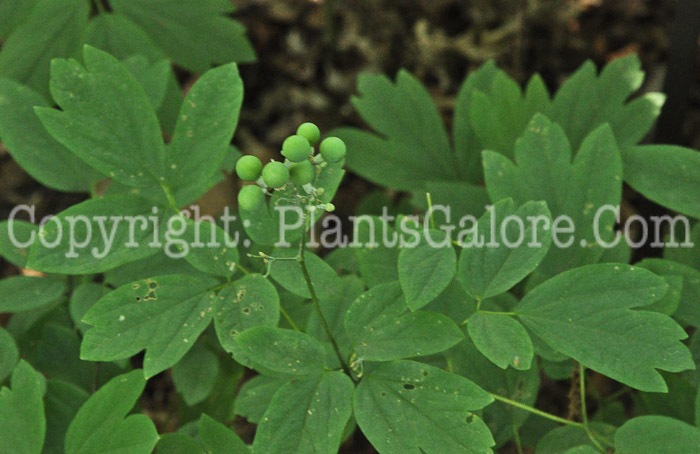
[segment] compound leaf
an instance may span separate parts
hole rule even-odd
[[[209,278],[200,278],[184,275],[170,275],[137,281],[120,287],[106,295],[94,304],[83,318],[83,322],[93,326],[86,332],[81,345],[81,359],[93,361],[109,361],[131,357],[145,348],[144,372],[148,378],[176,364],[194,344],[198,336],[210,323],[216,295],[209,290],[217,285],[217,280]]]
[[[46,389],[46,383],[44,377],[25,361],[21,360],[17,365],[12,373],[11,382],[11,389],[4,387],[0,388],[0,427],[2,431],[2,443],[0,443],[0,454],[40,454],[44,443],[46,424],[43,399]]]
[[[237,348],[247,357],[254,368],[263,373],[270,371],[276,374],[302,376],[324,371],[326,354],[324,345],[313,337],[302,332],[276,328],[269,326],[256,326],[243,332],[236,337]]]
[[[88,20],[89,4],[82,0],[38,0],[25,19],[13,32],[4,43],[0,55],[0,77],[7,77],[27,85],[43,95],[48,97],[50,63],[53,58],[65,58],[73,56],[77,50]],[[29,4],[21,7],[28,8]]]
[[[49,108],[39,108],[35,109],[45,127],[53,137],[90,165],[115,180],[128,186],[145,187],[157,187],[164,177],[164,146],[158,119],[143,88],[126,67],[111,55],[86,45],[83,53],[85,68],[76,61],[57,59],[52,61],[51,76],[51,92],[61,111]]]
[[[186,69],[196,73],[202,74],[214,64],[228,63],[232,61],[249,62],[255,60],[255,54],[250,43],[245,36],[245,28],[239,23],[225,16],[234,9],[229,3],[216,0],[144,0],[137,2],[129,0],[114,0],[110,3],[116,13],[124,15],[140,26],[157,45],[175,62]]]
[[[259,274],[248,274],[224,289],[219,293],[214,318],[216,333],[219,341],[225,350],[236,355],[240,352],[236,339],[237,335],[250,328],[257,326],[277,326],[280,316],[280,299],[276,289],[269,280]]]
[[[229,146],[235,130],[243,97],[243,86],[236,64],[229,64],[208,71],[199,79],[189,91],[182,105],[172,140],[167,149],[166,178],[173,191],[177,206],[181,206],[195,201],[213,185],[214,178],[219,174],[229,150]]]
[[[435,312],[423,311],[410,312],[399,284],[395,282],[376,286],[361,295],[349,308],[345,320],[345,327],[353,345],[353,351],[361,359],[371,361],[387,361],[417,356],[429,355],[443,351],[457,344],[464,338],[463,334],[449,317]]]
[[[700,155],[694,150],[678,146],[666,145],[646,145],[631,147],[624,149],[623,155],[625,181],[647,198],[673,210],[700,219],[700,202],[697,197],[700,192]]]
[[[154,213],[151,203],[140,197],[128,194],[121,194],[95,198],[75,205],[60,213],[38,231],[37,239],[30,248],[27,267],[43,272],[66,274],[91,274],[103,272],[125,264],[149,257],[159,252],[161,248],[151,245],[155,241],[159,241],[161,233],[151,228],[151,224],[161,226],[169,224],[171,213],[164,209]]]
[[[365,435],[380,454],[471,454],[492,453],[490,447],[494,445],[494,441],[485,423],[469,410],[478,410],[490,404],[493,400],[488,393],[467,379],[432,366],[412,361],[396,361],[381,366],[363,379],[358,386],[354,395],[353,406],[358,424]]]
[[[154,423],[145,415],[141,414],[127,416],[144,390],[146,383],[142,370],[136,370],[131,372],[115,377],[89,398],[80,409],[68,428],[65,441],[65,454],[112,454],[128,452],[132,454],[150,454],[159,439]]]
[[[475,227],[475,232],[469,235],[462,243],[464,248],[460,254],[458,269],[458,278],[466,291],[474,297],[482,300],[505,292],[534,271],[548,252],[551,242],[551,234],[549,230],[551,223],[551,216],[545,202],[527,202],[516,210],[512,199],[505,199],[495,204],[486,214],[481,217]],[[499,237],[489,239],[489,243],[499,244],[496,248],[485,245],[485,237],[495,231]],[[511,222],[516,219],[520,222]]]
[[[515,310],[523,323],[553,349],[578,361],[587,367],[628,385],[644,391],[664,392],[668,389],[657,369],[676,372],[695,368],[690,352],[679,340],[687,338],[685,331],[669,317],[657,312],[631,309],[649,305],[663,297],[668,288],[663,279],[642,268],[619,264],[599,264],[579,268],[562,273],[540,285],[527,294]]]
[[[337,454],[343,432],[352,413],[352,398],[354,386],[350,378],[340,371],[332,371],[313,375],[288,382],[281,386],[272,399],[259,424],[253,446],[254,452],[284,454]]]
[[[643,452],[647,454],[685,454],[696,452],[700,444],[700,429],[669,417],[661,416],[641,416],[628,421],[615,432],[615,454],[638,454]]]
[[[0,280],[0,312],[20,312],[32,310],[46,306],[62,298],[66,292],[68,288],[66,281],[61,279],[44,277],[20,276],[14,276]]]
[[[444,231],[428,230],[416,246],[402,249],[398,257],[398,271],[401,287],[406,297],[406,302],[412,310],[417,310],[434,300],[449,284],[455,275],[457,259],[451,242]]]
[[[14,160],[36,180],[53,189],[70,192],[89,192],[91,185],[103,177],[100,173],[93,169],[50,135],[34,112],[34,107],[49,107],[43,97],[28,87],[10,79],[0,79],[0,137]]]
[[[469,335],[480,352],[500,368],[505,369],[509,366],[519,370],[526,370],[530,368],[534,354],[534,348],[531,340],[525,328],[515,319],[507,315],[477,312],[469,318],[467,326]]]

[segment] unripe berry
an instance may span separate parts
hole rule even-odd
[[[321,155],[325,161],[332,163],[337,162],[341,160],[345,157],[346,153],[346,146],[344,142],[340,139],[336,137],[328,137],[322,141],[320,147],[320,151]]]
[[[320,137],[320,130],[314,123],[306,122],[299,126],[297,130],[297,134],[307,139],[310,145],[315,145],[319,141]]]
[[[238,200],[239,208],[244,211],[252,211],[256,209],[264,203],[265,197],[261,188],[256,185],[247,185],[241,189],[238,195]]]
[[[243,181],[256,181],[260,176],[262,168],[262,163],[257,157],[250,155],[244,155],[236,162],[235,169],[237,174]]]
[[[267,164],[266,164],[262,171],[262,178],[266,185],[274,189],[279,188],[285,185],[289,178],[289,171],[283,163],[273,161]]]
[[[313,165],[310,161],[306,160],[301,162],[293,164],[289,169],[291,181],[299,185],[304,185],[312,182],[315,175],[315,169]]]
[[[300,162],[306,160],[311,153],[311,146],[308,140],[304,137],[300,135],[292,135],[283,142],[282,151],[282,155],[292,162]]]

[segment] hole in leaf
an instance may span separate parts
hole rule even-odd
[[[403,388],[407,390],[411,390],[415,389],[415,386],[411,384],[407,384],[409,383],[403,385]]]
[[[385,392],[381,392],[381,396],[384,397],[388,396],[387,395],[387,393]]]
[[[427,377],[428,375],[428,371],[424,370],[423,369],[422,374],[423,376]]]
[[[471,414],[471,413],[467,416],[466,421],[466,423],[468,424],[472,424],[470,423],[474,422],[474,414]]]

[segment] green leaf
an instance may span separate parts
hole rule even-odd
[[[485,390],[499,395],[528,406],[534,406],[536,401],[540,385],[540,370],[536,367],[521,371],[511,368],[504,370],[500,368],[480,353],[469,337],[448,352],[454,373],[462,376],[472,381]],[[501,445],[514,437],[514,428],[519,428],[529,420],[530,413],[526,411],[502,402],[496,401],[483,410],[482,419],[489,422],[489,426],[497,445]],[[520,434],[524,435],[526,431],[522,430]]]
[[[89,394],[79,387],[71,383],[55,379],[49,379],[47,382],[47,390],[44,401],[47,425],[44,447],[42,454],[64,454],[65,436],[71,421],[72,421],[80,408],[88,400]]]
[[[87,282],[76,287],[72,290],[69,302],[69,310],[71,318],[78,329],[83,334],[90,326],[82,322],[83,317],[92,306],[101,298],[111,291],[109,288],[101,284],[91,282]]]
[[[463,340],[463,334],[451,319],[444,315],[427,311],[411,312],[407,305],[399,284],[395,282],[376,286],[361,295],[349,308],[345,320],[345,327],[353,345],[353,351],[359,358],[369,361],[387,361],[417,356],[429,355],[446,350]]]
[[[469,335],[480,352],[501,368],[505,369],[509,366],[519,370],[526,370],[530,368],[534,354],[534,348],[527,332],[519,322],[510,316],[492,313],[478,312],[470,317],[467,326]]]
[[[90,165],[115,180],[128,186],[145,187],[156,187],[164,176],[164,146],[157,117],[143,88],[125,66],[109,54],[86,45],[83,53],[85,68],[74,60],[53,59],[51,71],[51,92],[61,111],[49,108],[39,108],[35,109],[44,126],[53,137]]]
[[[93,184],[103,177],[56,140],[48,133],[34,112],[34,106],[47,107],[48,105],[44,98],[30,88],[8,79],[0,79],[0,135],[6,148],[18,164],[34,178],[41,183],[53,189],[71,192],[88,192]]]
[[[46,390],[45,378],[25,361],[21,360],[12,372],[11,389],[4,387],[0,388],[0,429],[3,433],[0,454],[40,454],[44,443],[46,426],[46,421],[44,413],[44,404],[42,400]]]
[[[480,154],[483,148],[472,126],[471,109],[473,95],[476,90],[487,91],[491,84],[496,74],[500,72],[493,61],[489,61],[478,69],[470,73],[461,85],[455,104],[453,134],[455,155],[460,168],[470,183],[478,183],[482,181],[483,177],[480,164]]]
[[[223,289],[217,297],[218,303],[215,311],[214,320],[217,337],[225,350],[238,356],[240,351],[236,342],[236,337],[245,330],[257,326],[277,326],[280,316],[280,300],[277,291],[268,279],[259,274],[249,274]]]
[[[241,388],[236,398],[235,405],[235,414],[243,417],[253,424],[258,424],[262,419],[264,413],[269,406],[272,399],[275,394],[285,382],[277,378],[262,375],[258,375],[246,382]]]
[[[45,306],[62,298],[68,289],[67,283],[63,279],[25,276],[14,276],[0,280],[0,312],[20,312],[32,310]]]
[[[469,410],[478,410],[488,405],[494,400],[483,390],[467,379],[428,365],[410,361],[396,361],[384,365],[365,377],[356,389],[353,405],[356,419],[362,431],[380,454],[441,454],[490,453],[494,442],[486,424]]]
[[[149,62],[154,63],[165,58],[165,54],[151,40],[144,30],[128,18],[120,14],[108,13],[101,13],[91,19],[86,30],[84,40],[85,44],[98,48],[112,55],[118,59],[122,60],[135,55],[141,55],[147,58]]]
[[[5,379],[10,376],[19,359],[19,351],[14,339],[10,333],[0,326],[0,383],[4,382]]]
[[[354,247],[355,256],[359,266],[361,276],[368,287],[373,287],[380,284],[397,281],[399,279],[398,272],[398,258],[399,252],[398,248],[389,246],[383,239],[392,239],[396,232],[393,227],[379,217],[371,216],[359,216],[356,222],[356,229],[353,233],[353,241],[361,247]]]
[[[160,454],[207,454],[199,442],[183,433],[175,432],[173,433],[166,433],[161,436],[155,448],[155,453]]]
[[[146,94],[153,109],[157,110],[160,106],[164,99],[168,82],[171,74],[171,68],[170,63],[166,60],[161,60],[153,64],[149,63],[148,59],[142,55],[134,55],[123,60],[122,63],[142,86]]]
[[[277,249],[271,254],[273,257],[288,258],[284,260],[273,261],[270,270],[271,276],[285,289],[304,298],[312,298],[303,273],[300,262],[296,260],[288,260],[299,253],[297,248],[291,249]],[[339,275],[318,256],[306,251],[304,255],[305,262],[315,293],[320,300],[335,299],[340,293],[341,284]]]
[[[666,259],[647,258],[637,263],[637,265],[645,268],[657,274],[665,276],[679,276],[683,278],[682,290],[678,307],[673,314],[675,318],[679,320],[684,324],[700,327],[700,307],[697,303],[697,298],[700,293],[700,271],[694,268]]]
[[[95,374],[94,365],[80,359],[79,355],[80,347],[80,340],[72,327],[65,326],[54,321],[46,321],[38,327],[40,331],[35,334],[35,347],[27,356],[37,368],[49,377],[64,380],[78,385],[85,389],[91,389],[95,381]]]
[[[689,351],[679,340],[687,338],[685,331],[667,316],[657,312],[631,309],[650,305],[666,294],[667,286],[663,279],[642,268],[619,264],[598,264],[567,271],[545,282],[526,295],[516,309],[521,321],[555,350],[564,354],[592,369],[630,386],[644,391],[667,392],[667,386],[656,369],[677,372],[695,367]]]
[[[7,77],[27,85],[43,95],[48,96],[49,64],[53,58],[73,56],[77,50],[88,20],[89,6],[84,0],[38,0],[27,17],[13,32],[4,43],[0,55],[0,77]]]
[[[174,62],[190,71],[201,74],[214,64],[228,63],[232,61],[249,62],[256,58],[251,45],[245,37],[245,27],[223,15],[233,10],[230,4],[216,0],[146,0],[135,2],[128,0],[114,0],[109,3],[116,13],[126,16],[145,30],[148,35]]]
[[[397,189],[413,190],[430,180],[456,179],[455,159],[450,149],[449,139],[437,110],[429,94],[420,81],[405,70],[398,72],[395,84],[385,76],[366,73],[360,75],[358,82],[359,97],[353,97],[353,104],[362,118],[375,129],[379,136],[349,128],[340,128],[332,133],[345,141],[352,153],[348,153],[347,160],[348,167],[371,181]]]
[[[500,154],[487,151],[483,153],[484,169],[488,192],[494,202],[511,197],[518,206],[533,200],[545,201],[553,219],[567,217],[576,229],[573,233],[566,233],[568,221],[557,225],[553,240],[558,247],[551,248],[536,272],[545,277],[550,277],[568,269],[598,262],[605,250],[598,240],[611,243],[614,237],[615,213],[611,210],[598,210],[607,205],[615,207],[620,205],[622,189],[622,163],[615,139],[609,126],[604,125],[589,134],[583,142],[573,162],[567,138],[560,126],[541,115],[536,115],[515,146],[515,164]]]
[[[226,155],[237,124],[243,97],[243,86],[236,64],[229,64],[208,71],[199,79],[189,91],[182,105],[173,137],[167,149],[166,181],[173,190],[177,205],[181,206],[195,201],[211,187],[212,178],[220,173]],[[201,36],[196,41],[201,42]]]
[[[567,426],[561,426],[550,431],[541,438],[537,445],[537,454],[586,454],[585,448],[592,447],[594,453],[599,453],[592,445],[587,433],[579,427]],[[592,422],[589,426],[592,432],[611,441],[615,431],[615,427],[610,425],[598,422]],[[575,449],[579,449],[579,451],[571,451]]]
[[[216,383],[217,377],[219,373],[219,364],[217,356],[210,350],[198,342],[172,369],[172,378],[177,392],[181,394],[185,402],[188,406],[192,406],[205,400],[211,393]]]
[[[399,254],[398,261],[398,271],[401,287],[406,297],[406,302],[413,311],[419,309],[435,299],[449,284],[455,275],[457,259],[455,251],[445,231],[428,230],[416,246],[403,248]]]
[[[236,266],[239,262],[239,255],[236,243],[226,232],[215,224],[210,222],[195,222],[187,219],[187,229],[183,237],[187,245],[187,250],[184,258],[195,268],[206,273],[230,279],[236,271]]]
[[[638,454],[642,452],[646,454],[686,454],[695,452],[700,444],[700,430],[680,421],[661,416],[641,416],[628,421],[617,430],[615,436],[615,454]]]
[[[636,190],[649,199],[671,209],[696,218],[700,218],[700,203],[697,196],[700,190],[700,156],[696,150],[672,145],[647,145],[627,148],[623,150],[624,173],[625,181]]]
[[[507,291],[535,270],[547,253],[551,244],[551,233],[548,227],[551,223],[551,216],[544,202],[527,202],[516,210],[512,199],[506,199],[497,203],[479,219],[474,231],[462,243],[464,248],[460,254],[458,269],[458,278],[466,291],[474,297],[481,300],[498,295]],[[498,247],[488,247],[485,243],[487,235],[493,236],[492,232],[496,232],[496,238],[489,238],[488,243],[498,244]]]
[[[253,447],[253,452],[283,454],[337,454],[344,430],[352,413],[352,398],[354,387],[350,377],[339,371],[317,374],[287,382],[275,394],[258,427]]]
[[[156,225],[164,228],[174,214],[162,208],[154,214],[151,204],[141,197],[125,194],[94,198],[73,206],[60,213],[40,229],[37,240],[30,248],[27,267],[44,272],[66,274],[92,274],[107,271],[120,265],[149,257],[159,252],[162,233],[153,230]]]
[[[276,328],[269,326],[258,326],[248,329],[237,336],[235,340],[239,349],[249,360],[253,367],[263,373],[270,372],[277,374],[300,376],[308,375],[317,372],[323,371],[325,367],[325,352],[323,344],[311,336],[301,332]]]
[[[207,453],[250,454],[250,450],[234,431],[213,419],[205,414],[202,414],[199,421],[199,429],[197,438],[204,447]]]
[[[3,20],[0,24],[0,38],[6,38],[14,29],[16,27],[24,21],[36,4],[37,0],[7,0],[0,3],[0,16]]]
[[[29,246],[33,240],[35,233],[39,228],[35,225],[27,222],[16,220],[0,221],[0,256],[19,268],[25,268],[29,251]]]
[[[512,157],[514,144],[532,118],[534,114],[546,111],[549,105],[549,95],[543,81],[536,75],[529,83],[527,92],[524,96],[520,86],[509,76],[505,72],[498,70],[492,77],[487,91],[474,90],[471,96],[470,111],[470,121],[477,137],[483,148],[496,151],[508,157]]]
[[[103,297],[85,315],[83,322],[94,326],[85,333],[81,348],[81,359],[93,361],[109,361],[131,357],[145,348],[144,371],[147,377],[151,377],[177,363],[194,344],[198,336],[210,323],[216,295],[210,289],[216,286],[217,280],[181,275],[171,275],[147,279],[122,286]]]
[[[147,384],[142,370],[135,371],[115,377],[89,398],[80,409],[68,428],[65,443],[65,454],[87,454],[129,452],[129,454],[150,454],[159,439],[154,423],[144,414],[128,415]]]

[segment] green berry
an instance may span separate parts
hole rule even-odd
[[[279,188],[285,185],[289,178],[289,171],[283,163],[274,161],[265,165],[262,171],[262,178],[266,185],[274,189]]]
[[[310,161],[306,160],[301,162],[293,164],[289,169],[291,181],[299,185],[304,185],[312,182],[315,175],[315,169],[313,165]]]
[[[238,195],[238,200],[239,208],[244,211],[252,211],[256,209],[264,203],[265,197],[261,188],[256,185],[247,185],[241,189]]]
[[[292,162],[300,162],[307,159],[311,152],[311,146],[308,140],[304,137],[300,135],[292,135],[285,140],[282,147],[282,155]]]
[[[257,157],[250,155],[244,155],[236,162],[235,169],[237,174],[243,181],[256,181],[260,176],[262,168],[262,163]]]
[[[331,203],[326,203],[324,207],[325,211],[329,212],[333,212],[335,209],[335,205]]]
[[[297,130],[297,135],[302,136],[307,139],[310,145],[314,145],[319,141],[320,137],[320,131],[318,127],[314,124],[309,122],[306,122],[299,126]]]
[[[328,137],[322,141],[320,147],[320,151],[321,155],[325,161],[332,163],[337,162],[341,160],[345,157],[346,153],[346,146],[344,142],[340,139],[336,137]]]

